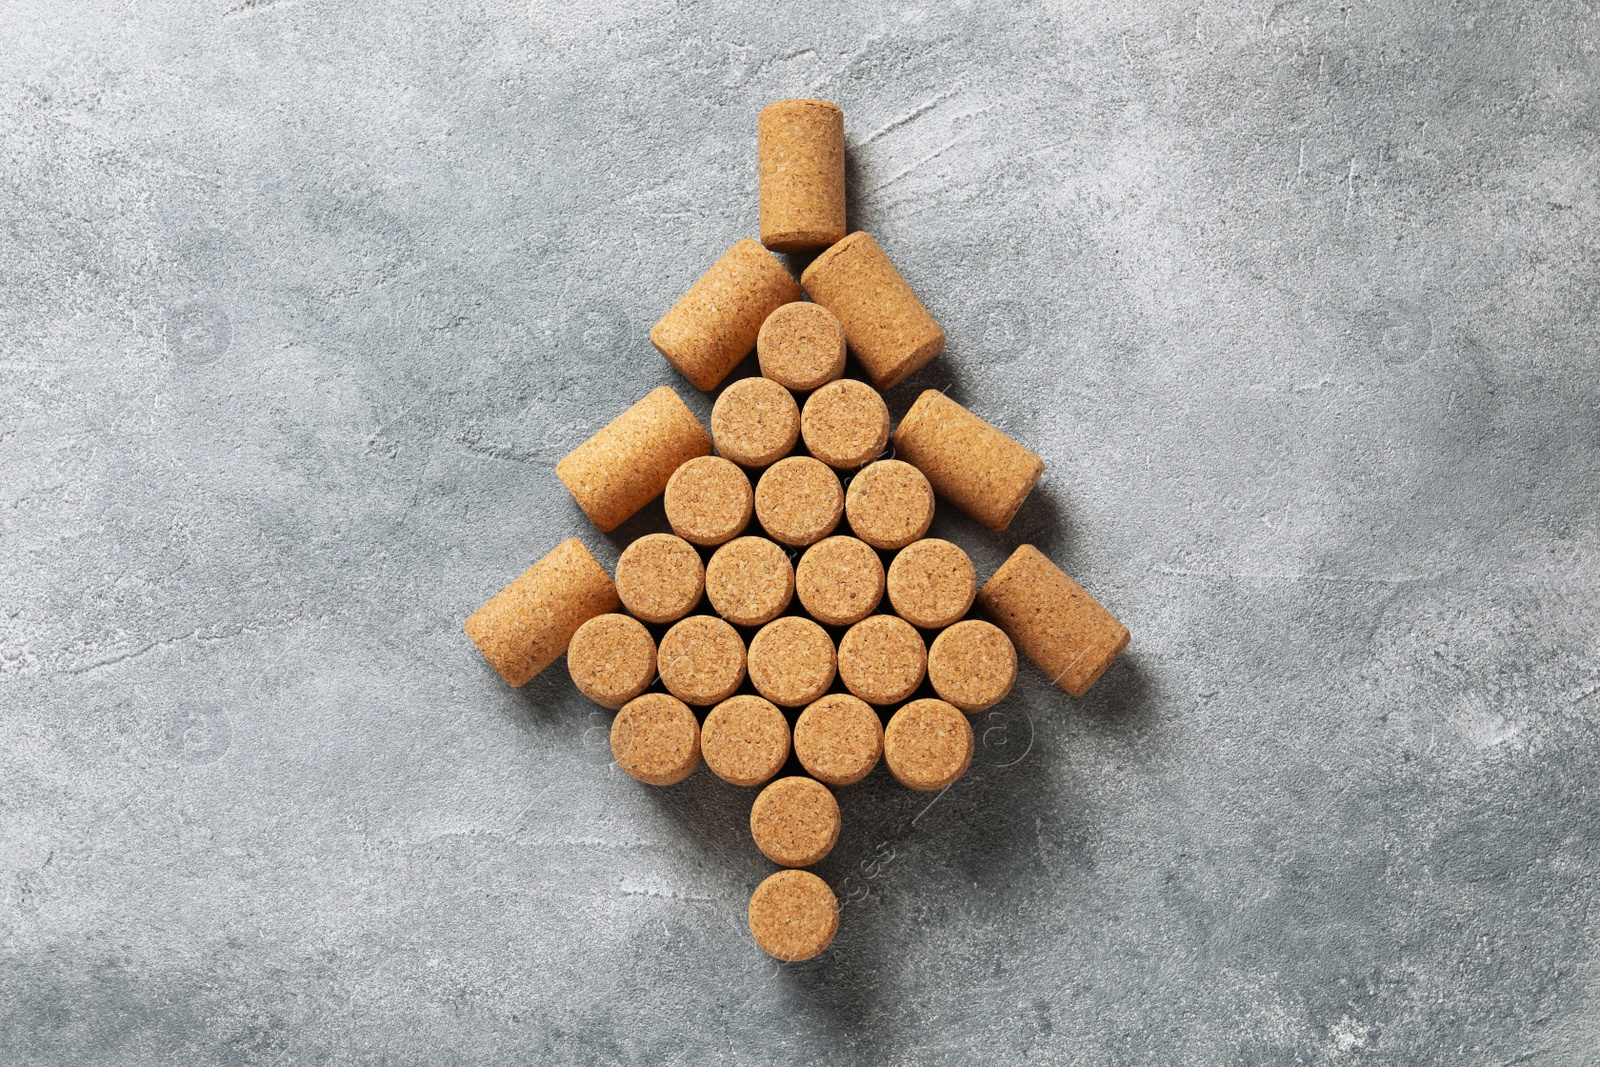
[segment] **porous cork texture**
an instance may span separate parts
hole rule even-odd
[[[877,765],[883,751],[883,727],[877,712],[862,700],[849,694],[829,694],[812,703],[798,716],[793,731],[793,746],[795,754],[806,771],[818,780],[835,787],[848,786],[861,780]]]
[[[678,622],[662,638],[658,653],[658,670],[663,684],[672,695],[688,704],[706,706],[721,702],[733,694],[745,678],[746,668],[745,646],[738,633],[726,622],[713,616],[695,615]]]
[[[958,709],[943,700],[928,698],[909,702],[893,715],[885,729],[884,759],[892,775],[904,786],[918,791],[934,791],[948,787],[961,777],[970,765],[975,747],[973,730],[965,715]]]
[[[615,611],[620,604],[614,583],[581,542],[573,537],[563,541],[471,615],[464,624],[464,630],[487,661],[509,685],[521,687],[565,652],[575,631],[591,618]]]
[[[761,243],[771,251],[789,253],[825,248],[841,239],[846,233],[844,123],[842,110],[832,102],[808,99],[791,99],[768,104],[760,113],[757,126],[758,145],[759,207]]]
[[[662,355],[700,390],[712,391],[754,347],[761,325],[772,311],[801,297],[800,287],[786,268],[758,242],[746,238],[735,243],[651,329],[650,340]]]
[[[1072,696],[1083,696],[1129,644],[1130,630],[1033,545],[1021,545],[983,587],[978,596],[979,608],[1041,669]]]
[[[741,626],[760,626],[777,617],[788,607],[793,597],[795,580],[793,566],[784,550],[772,541],[761,537],[747,536],[735,539],[717,549],[706,566],[705,577],[706,595],[716,613],[731,623]]]
[[[700,600],[705,584],[705,570],[698,553],[692,545],[675,535],[657,533],[639,538],[622,551],[617,566],[615,583],[620,600],[630,613],[645,622],[658,624],[676,621],[690,612]]]
[[[936,390],[927,390],[921,394],[893,434],[896,456],[914,465],[925,475],[936,493],[988,528],[998,532],[1007,528],[1045,469],[1041,458],[1018,442]]]
[[[992,707],[1009,694],[1017,677],[1017,659],[1014,645],[1004,632],[989,622],[974,619],[959,622],[938,634],[931,643],[928,656],[928,678],[939,697],[967,714],[974,714]]]
[[[882,600],[885,587],[885,571],[876,551],[866,543],[854,537],[837,535],[825,538],[806,550],[796,570],[796,591],[804,609],[819,622],[833,626],[850,626],[872,613]]]
[[[777,872],[765,879],[753,893],[748,910],[748,924],[754,940],[769,956],[784,962],[799,962],[811,959],[825,950],[831,943],[838,930],[840,911],[836,896],[823,880],[809,871],[789,869]]]
[[[833,313],[813,302],[794,302],[775,310],[762,325],[757,342],[758,362],[762,375],[791,390],[802,392],[814,390],[842,376],[845,367],[847,348],[843,327]]]
[[[793,776],[776,780],[764,788],[753,804],[750,819],[751,832],[760,851],[776,864],[793,868],[810,866],[822,860],[836,844],[841,827],[841,813],[837,802],[828,788],[811,777]]]
[[[839,677],[850,693],[871,704],[883,705],[896,703],[909,697],[922,682],[927,667],[926,645],[917,630],[905,620],[890,615],[874,615],[852,626],[840,640],[837,657]]]
[[[782,768],[790,753],[790,727],[782,712],[769,701],[755,695],[736,695],[715,706],[707,715],[701,729],[701,752],[707,767],[720,778],[734,785],[748,787],[760,785],[772,779]]]
[[[822,627],[812,620],[797,616],[786,616],[769,622],[751,640],[748,653],[748,672],[752,683],[761,695],[776,704],[786,707],[800,707],[810,703],[826,692],[836,676],[836,654],[833,641]]]
[[[923,537],[930,526],[934,515],[935,503],[933,489],[924,475],[911,464],[895,459],[873,462],[854,475],[846,492],[846,518],[856,536],[873,547],[885,550],[899,549]]]
[[[831,311],[842,323],[849,350],[855,354],[875,386],[887,391],[937,356],[945,344],[945,334],[877,243],[868,233],[857,231],[833,245],[803,271],[802,284],[812,300]]]
[[[738,535],[748,525],[753,509],[753,492],[747,476],[735,463],[717,456],[704,456],[686,462],[672,475],[665,490],[664,507],[667,519],[675,534],[693,544],[708,546],[720,545]]]
[[[890,418],[884,399],[878,391],[865,383],[852,379],[840,379],[823,386],[808,398],[801,415],[801,434],[811,455],[832,467],[840,469],[853,469],[867,464],[882,454],[889,438]]]
[[[684,780],[700,765],[700,729],[693,713],[683,702],[667,694],[653,693],[638,697],[624,705],[613,721],[610,738],[613,755],[619,767],[636,780],[649,785],[668,786]]]
[[[770,537],[783,544],[798,547],[808,546],[833,532],[842,516],[844,496],[842,485],[833,470],[817,459],[797,456],[784,459],[770,467],[761,477],[755,490],[755,510],[757,518]]]
[[[800,432],[800,410],[790,390],[767,377],[751,377],[734,382],[723,391],[714,404],[711,419],[711,431],[718,454],[735,463],[747,467],[765,467],[788,455],[794,448]]]
[[[971,607],[978,589],[976,571],[968,555],[956,545],[942,539],[930,538],[917,541],[903,548],[891,561],[886,578],[887,595],[896,613],[914,625],[926,629],[938,629],[952,624],[963,617]]]
[[[712,453],[712,440],[686,405],[669,387],[662,386],[652,391],[556,464],[557,475],[598,530],[610,532],[664,491],[672,474],[686,461]]]
[[[567,656],[569,672],[577,688],[597,704],[614,711],[645,691],[654,679],[656,670],[656,645],[649,632],[637,619],[621,614],[604,614],[591,619],[578,628],[569,645]]]

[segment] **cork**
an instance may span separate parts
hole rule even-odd
[[[715,456],[703,456],[688,461],[678,468],[667,484],[664,500],[665,514],[674,532],[689,543],[707,546],[719,545],[735,537],[748,525],[753,507],[753,494],[747,475],[736,465],[727,459]]]
[[[876,551],[866,543],[853,537],[839,535],[825,538],[807,549],[796,570],[796,590],[802,605],[811,616],[823,624],[834,626],[849,626],[863,619],[877,608],[884,594],[885,571]]]
[[[717,548],[706,568],[706,594],[714,610],[730,623],[741,626],[759,626],[775,618],[789,606],[794,592],[794,569],[784,550],[766,538],[745,535]]]
[[[769,622],[751,640],[748,656],[749,675],[752,683],[761,695],[776,704],[786,707],[801,707],[815,700],[827,691],[836,674],[836,660],[834,644],[825,630],[812,620],[797,616],[785,616]]]
[[[736,381],[723,390],[713,406],[711,421],[712,436],[718,453],[735,463],[748,467],[765,467],[788,455],[795,446],[800,431],[800,412],[793,395],[781,384],[767,377],[753,377]]]
[[[983,587],[978,596],[978,605],[1042,671],[1073,696],[1083,696],[1130,642],[1129,629],[1032,545],[1020,546]]]
[[[799,547],[810,545],[831,533],[842,517],[844,493],[838,477],[826,464],[810,457],[794,456],[779,461],[767,470],[758,481],[755,493],[755,512],[762,526],[773,539],[783,544]]]
[[[603,532],[611,531],[664,491],[673,472],[686,461],[712,453],[712,440],[685,404],[669,387],[657,388],[557,463],[557,475],[595,526]]]
[[[720,703],[707,714],[701,729],[701,752],[708,768],[725,781],[738,786],[759,786],[772,779],[782,768],[790,753],[790,727],[782,712],[766,699],[751,695],[737,695]]]
[[[889,412],[881,394],[865,383],[852,379],[840,379],[823,386],[808,398],[801,416],[801,433],[808,449],[814,457],[837,469],[854,469],[870,462],[882,454],[889,438]]]
[[[876,711],[857,697],[841,693],[824,696],[807,707],[799,716],[793,729],[793,748],[798,759],[809,774],[828,785],[836,787],[848,786],[862,780],[878,764],[883,748],[883,727]]]
[[[483,656],[509,685],[523,686],[565,651],[574,633],[586,620],[617,610],[619,603],[615,585],[579,540],[567,538],[465,620],[465,631]]]
[[[960,778],[970,765],[974,751],[974,734],[966,716],[955,707],[942,700],[928,698],[910,702],[894,714],[885,730],[884,757],[891,773],[903,786],[920,791],[933,791],[946,788]]]
[[[939,697],[968,715],[993,707],[1011,691],[1017,676],[1017,661],[1015,648],[1004,632],[990,623],[980,620],[966,620],[949,627],[934,638],[928,653],[928,677]]]
[[[770,956],[784,962],[799,962],[811,959],[825,950],[831,943],[838,930],[840,911],[836,896],[822,879],[808,871],[790,869],[776,872],[761,883],[752,895],[748,911],[748,924],[755,942]]]
[[[622,551],[616,568],[616,587],[622,603],[631,614],[647,623],[668,623],[682,618],[699,602],[705,583],[705,572],[698,553],[689,543],[674,535],[658,533],[639,538]]]
[[[613,721],[610,736],[612,751],[618,766],[633,778],[648,785],[665,786],[676,784],[691,775],[700,764],[700,729],[693,713],[683,702],[667,694],[651,693],[638,697],[624,705]]]
[[[958,546],[942,539],[926,538],[915,542],[901,550],[890,563],[886,581],[887,594],[896,613],[914,625],[926,629],[936,629],[951,625],[967,613],[977,593],[977,576],[971,560]]]
[[[793,391],[808,392],[840,377],[845,369],[847,347],[843,327],[833,313],[813,302],[794,302],[780,307],[767,318],[758,334],[757,349],[761,374]]]
[[[926,647],[920,634],[905,620],[887,615],[874,615],[852,626],[841,639],[838,651],[838,670],[840,678],[852,694],[869,703],[882,705],[896,703],[909,697],[922,682],[926,668]]]
[[[755,346],[760,327],[771,311],[802,296],[798,284],[786,268],[757,242],[746,238],[735,243],[650,330],[650,341],[672,365],[702,391],[711,391]]]
[[[842,110],[834,103],[820,100],[796,99],[775,102],[762,109],[758,119],[759,204],[761,243],[774,252],[788,253],[823,249],[843,238],[846,233],[844,127]]]
[[[936,493],[993,531],[1005,531],[1044,470],[1043,460],[1021,444],[934,389],[923,392],[898,426],[893,438],[896,455],[922,470]]]
[[[930,526],[934,513],[934,493],[925,476],[912,465],[896,459],[873,462],[853,476],[846,494],[846,518],[856,536],[873,547],[886,550],[899,549],[924,536]]]
[[[732,695],[743,681],[746,673],[745,646],[738,633],[728,623],[709,615],[694,615],[676,623],[662,638],[658,654],[658,668],[662,682],[671,694],[689,705],[705,706],[717,704]]]
[[[592,700],[606,708],[615,710],[645,691],[654,679],[656,671],[656,649],[654,639],[638,620],[622,614],[604,614],[587,621],[574,634],[567,652],[569,673],[578,689]]]
[[[804,270],[801,283],[813,301],[833,312],[843,325],[848,347],[862,364],[873,384],[883,391],[893,387],[938,355],[945,345],[946,336],[877,243],[868,233],[856,231],[832,246]]]
[[[824,858],[836,844],[841,827],[840,807],[828,788],[810,777],[793,776],[779,779],[766,786],[756,798],[750,816],[751,832],[759,849],[773,862],[791,868],[811,866]]]

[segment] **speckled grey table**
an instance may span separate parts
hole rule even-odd
[[[839,2],[754,14],[734,3],[519,4],[233,0],[87,6],[15,0],[0,8],[0,1054],[6,1065],[631,1063],[1584,1064],[1600,1063],[1600,664],[1596,503],[1600,493],[1600,18],[1591,2],[1075,3],[1003,12],[970,2],[882,9]],[[854,224],[876,233],[952,337],[947,353],[890,396],[895,414],[938,385],[1042,453],[1043,487],[1001,538],[947,513],[935,529],[967,547],[986,574],[1019,542],[1037,542],[1133,627],[1133,648],[1088,697],[1074,702],[1029,669],[1002,714],[982,720],[976,768],[932,806],[879,773],[841,795],[847,833],[821,870],[847,901],[836,946],[812,963],[778,968],[752,948],[742,918],[750,890],[769,870],[744,830],[750,795],[701,773],[671,791],[641,788],[608,765],[606,724],[556,667],[520,693],[502,686],[461,634],[463,617],[557,540],[576,531],[609,565],[628,536],[660,526],[659,506],[608,538],[588,528],[551,471],[557,458],[647,389],[668,382],[710,409],[647,345],[647,327],[729,243],[756,230],[753,122],[762,103],[791,95],[825,95],[846,107]]]

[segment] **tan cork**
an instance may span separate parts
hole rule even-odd
[[[706,568],[706,594],[714,610],[724,619],[738,626],[759,626],[777,617],[789,606],[794,592],[794,569],[784,550],[766,538],[747,536],[734,539],[716,550]]]
[[[676,621],[691,611],[699,601],[705,585],[705,572],[698,553],[689,543],[673,535],[657,533],[639,538],[622,551],[617,565],[616,586],[621,602],[631,614],[647,623],[664,623]]]
[[[800,287],[786,268],[757,242],[746,238],[735,243],[650,330],[651,343],[700,390],[712,391],[754,347],[761,325],[772,311],[801,297]]]
[[[927,629],[938,629],[952,624],[963,617],[972,606],[978,587],[975,568],[966,553],[956,545],[941,539],[929,538],[914,542],[901,550],[890,563],[886,583],[888,597],[897,614],[916,626]]]
[[[801,962],[815,957],[830,945],[838,930],[840,911],[836,896],[822,879],[809,871],[789,869],[774,873],[763,881],[753,893],[748,910],[748,922],[753,938],[767,955],[784,962]]]
[[[780,307],[767,318],[758,335],[757,351],[761,374],[791,390],[808,393],[840,377],[845,369],[847,349],[843,327],[833,313],[813,302],[795,302]]]
[[[719,454],[735,463],[748,467],[765,467],[788,455],[795,446],[800,431],[800,412],[792,393],[781,384],[767,377],[752,377],[737,381],[725,388],[714,404],[711,419],[712,436]]]
[[[794,868],[810,866],[822,860],[836,844],[841,828],[840,807],[828,788],[810,777],[793,776],[779,779],[766,786],[756,798],[750,816],[751,831],[758,847],[767,858],[782,866]]]
[[[804,270],[801,284],[813,300],[835,314],[844,328],[848,348],[855,354],[875,386],[884,391],[893,387],[937,356],[945,344],[945,334],[877,243],[868,233],[856,231],[832,246]]]
[[[827,626],[850,626],[871,614],[881,602],[885,587],[885,571],[876,551],[863,541],[847,536],[830,536],[808,548],[796,569],[796,590],[802,605],[811,616]]]
[[[584,512],[600,531],[611,531],[664,491],[672,474],[686,461],[712,453],[712,440],[682,400],[665,385],[654,390],[557,463],[556,472]]]
[[[689,543],[707,546],[719,545],[738,535],[748,525],[753,509],[753,492],[746,474],[731,461],[717,456],[704,456],[685,462],[672,476],[665,490],[664,505],[666,516],[674,532]]]
[[[658,668],[662,682],[669,692],[687,704],[705,706],[717,704],[731,696],[744,680],[746,671],[745,646],[738,633],[727,623],[713,616],[695,614],[677,623],[662,637],[658,653]]]
[[[887,550],[899,549],[924,536],[931,524],[935,506],[934,493],[925,476],[912,465],[896,459],[873,462],[853,476],[846,494],[846,517],[856,536],[875,548]]]
[[[1032,545],[1021,545],[983,587],[978,596],[978,605],[1042,671],[1073,696],[1083,696],[1130,642],[1129,629]]]
[[[896,455],[917,467],[927,478],[935,492],[987,527],[998,532],[1006,529],[1044,471],[1042,458],[935,389],[923,392],[898,426],[893,438]]]
[[[802,707],[824,694],[835,679],[836,659],[834,644],[826,631],[814,621],[796,616],[785,616],[769,622],[751,640],[748,656],[749,675],[753,686],[768,700],[785,707]]]
[[[700,729],[693,713],[683,702],[667,694],[653,693],[638,697],[623,706],[613,722],[609,738],[616,763],[630,776],[648,785],[665,786],[676,784],[691,775],[700,764]]]
[[[881,456],[888,441],[890,422],[888,409],[882,395],[866,383],[851,379],[840,379],[823,386],[808,398],[801,416],[801,433],[808,449],[814,457],[837,469],[855,469]]]
[[[846,233],[844,126],[842,110],[835,104],[823,100],[797,99],[774,102],[761,110],[758,120],[758,164],[761,243],[774,252],[800,252],[825,248],[841,239]]]
[[[484,657],[509,685],[521,687],[565,652],[577,628],[593,617],[615,611],[619,605],[618,594],[609,576],[579,540],[567,538],[465,620],[465,631]]]
[[[922,682],[926,668],[926,646],[920,634],[905,620],[890,615],[874,615],[850,627],[838,645],[838,675],[850,692],[868,703],[882,705],[896,703],[909,697]]]
[[[928,677],[938,696],[968,715],[993,707],[1011,691],[1017,677],[1017,656],[1012,642],[998,627],[981,620],[966,620],[949,627],[935,637],[929,649]]]
[[[782,460],[770,467],[759,480],[755,492],[755,512],[762,526],[773,539],[783,544],[799,547],[810,545],[833,532],[842,516],[844,495],[838,476],[827,466],[815,458],[794,456]]]
[[[965,715],[958,709],[942,700],[928,698],[910,702],[893,715],[885,730],[884,757],[891,773],[903,786],[920,791],[933,791],[946,788],[960,778],[970,766],[975,747],[973,730]]]
[[[878,764],[883,748],[883,728],[877,712],[859,698],[846,694],[829,694],[812,703],[799,715],[793,730],[793,745],[795,753],[805,770],[820,781],[835,787],[849,786],[863,779]]]
[[[645,691],[654,679],[656,671],[656,648],[653,638],[637,619],[622,614],[604,614],[596,617],[583,624],[573,636],[567,654],[569,672],[577,688],[592,700],[606,708],[615,710]]]
[[[752,695],[737,695],[717,705],[707,715],[701,729],[701,745],[702,755],[709,769],[725,781],[738,786],[758,786],[772,779],[782,768],[790,753],[790,727],[782,712],[766,699]]]

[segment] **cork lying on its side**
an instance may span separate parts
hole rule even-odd
[[[795,99],[773,102],[762,109],[758,119],[758,163],[761,244],[776,252],[792,253],[825,248],[841,239],[846,233],[844,129],[843,111],[833,102],[810,99]]]
[[[896,612],[912,624],[927,629],[936,629],[951,625],[967,613],[977,593],[976,572],[967,554],[957,546],[941,539],[930,538],[915,542],[901,550],[891,562],[886,579],[887,595]]]
[[[838,675],[852,694],[871,704],[892,704],[909,697],[922,682],[926,668],[926,646],[920,634],[905,620],[889,615],[874,615],[852,626],[840,640],[838,652]]]
[[[609,576],[578,539],[566,539],[477,610],[465,621],[465,631],[483,656],[508,684],[521,687],[566,651],[574,633],[590,618],[615,611],[619,605],[616,589]]]
[[[823,386],[808,398],[801,415],[801,433],[808,449],[814,457],[837,469],[854,469],[872,461],[882,454],[889,438],[890,416],[883,397],[868,384],[852,379],[839,379]]]
[[[763,527],[774,540],[787,545],[803,547],[814,543],[832,532],[842,516],[844,495],[838,476],[827,466],[814,458],[794,456],[781,460],[766,471],[758,482],[755,493],[755,512]]]
[[[704,706],[717,704],[732,695],[743,681],[746,673],[745,647],[738,633],[727,623],[713,616],[695,615],[678,622],[662,638],[658,653],[658,669],[663,684],[674,696],[688,704]]]
[[[738,535],[748,525],[753,509],[753,493],[748,478],[738,466],[726,459],[714,456],[704,456],[686,462],[671,476],[665,491],[664,506],[668,522],[679,537],[694,544],[709,546],[719,545]]]
[[[713,442],[689,409],[670,388],[663,386],[654,390],[556,464],[557,475],[595,526],[603,532],[611,531],[664,491],[673,472],[687,460],[711,454]]]
[[[813,958],[827,948],[837,933],[840,911],[836,896],[822,879],[808,871],[790,869],[777,872],[765,879],[753,893],[748,910],[748,922],[753,938],[768,955],[783,962],[799,962]]]
[[[789,606],[794,592],[794,568],[784,550],[767,538],[747,536],[737,538],[718,548],[706,566],[705,584],[707,597],[715,611],[724,619],[738,626],[759,626],[775,618]]]
[[[875,548],[887,550],[899,549],[926,535],[934,514],[934,493],[925,476],[913,466],[900,460],[890,459],[871,463],[853,477],[846,493],[846,517],[856,536]]]
[[[650,330],[650,341],[698,389],[711,391],[754,348],[761,325],[772,311],[801,297],[800,287],[785,267],[755,240],[743,239],[735,243]]]
[[[793,745],[795,753],[805,770],[820,781],[835,787],[851,785],[863,779],[878,764],[883,748],[883,727],[877,713],[861,699],[847,694],[828,694],[810,705],[799,715],[793,730]]]
[[[847,536],[830,536],[811,546],[803,555],[796,571],[796,590],[803,607],[815,619],[829,626],[850,626],[871,614],[881,602],[885,586],[885,572],[877,553],[863,541]]]
[[[945,334],[877,243],[868,233],[858,231],[839,241],[813,261],[802,274],[802,286],[814,301],[834,313],[843,325],[848,346],[878,389],[888,390],[938,355],[945,345]]]
[[[606,708],[615,710],[645,691],[654,679],[656,670],[656,647],[651,635],[637,619],[622,614],[604,614],[591,619],[578,628],[571,641],[567,653],[569,672],[577,688],[592,700]]]
[[[935,492],[987,527],[998,532],[1006,529],[1044,471],[1043,460],[1029,449],[934,389],[921,393],[892,437],[897,456],[914,465],[927,477]]]
[[[617,565],[616,588],[622,603],[630,613],[647,623],[667,623],[682,618],[699,602],[705,583],[705,572],[697,551],[689,543],[674,535],[657,533],[639,538],[622,551]]]
[[[752,834],[759,849],[772,861],[786,867],[806,867],[821,861],[836,844],[841,827],[841,816],[838,803],[826,786],[808,777],[795,776],[778,779],[764,788],[753,804],[750,820]]]
[[[798,707],[806,705],[826,692],[836,675],[836,660],[834,644],[825,630],[812,620],[797,616],[785,616],[769,622],[751,640],[748,655],[748,668],[751,682],[766,699],[785,707]]]
[[[895,713],[885,730],[884,759],[894,777],[903,785],[918,791],[933,791],[945,788],[960,778],[970,765],[975,747],[973,730],[965,715],[955,707],[941,700],[930,698],[912,701]]]
[[[720,778],[736,786],[757,786],[769,781],[781,770],[790,753],[790,728],[782,712],[766,699],[751,695],[737,695],[718,704],[707,714],[701,730],[702,755],[708,768]]]
[[[1129,629],[1031,544],[1020,546],[983,587],[978,596],[978,605],[1036,665],[1073,696],[1083,696],[1130,642]]]
[[[1010,692],[1017,677],[1017,660],[1014,646],[1004,632],[988,622],[974,619],[956,623],[936,636],[929,649],[928,677],[938,696],[967,714],[974,714],[994,706]]]
[[[767,377],[752,377],[735,382],[724,389],[714,404],[711,419],[711,432],[718,452],[727,459],[746,467],[765,467],[788,455],[794,449],[800,430],[800,411],[792,394],[781,384]]]
[[[792,391],[808,392],[840,377],[845,369],[847,349],[843,327],[836,316],[821,305],[810,302],[795,302],[780,307],[769,316],[759,331],[757,349],[761,374]]]
[[[611,748],[617,764],[630,776],[648,785],[665,786],[676,784],[691,775],[700,763],[700,730],[694,715],[683,702],[667,694],[653,693],[638,697],[623,706],[614,719],[610,733]]]

